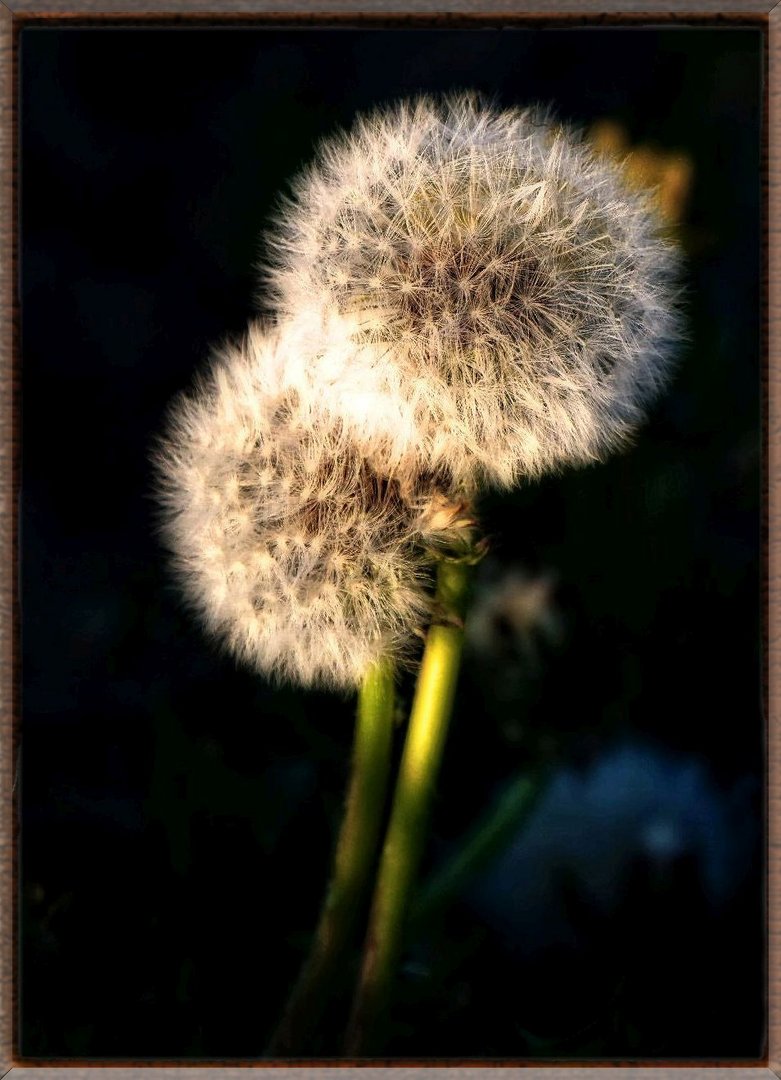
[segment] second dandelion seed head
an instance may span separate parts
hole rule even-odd
[[[283,329],[254,325],[241,343],[224,346],[213,358],[211,369],[194,392],[180,397],[171,410],[168,428],[158,447],[158,488],[164,508],[163,529],[187,597],[206,625],[235,657],[262,673],[303,684],[343,689],[358,685],[371,664],[383,658],[402,662],[412,654],[428,618],[431,558],[424,548],[446,542],[458,526],[452,516],[429,512],[430,503],[438,498],[436,487],[407,486],[376,471],[333,417],[314,413],[314,397],[295,376],[296,339]]]

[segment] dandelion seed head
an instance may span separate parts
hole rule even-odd
[[[314,164],[300,177],[279,218],[267,277],[282,318],[320,326],[320,341],[337,344],[302,351],[306,364],[326,370],[341,366],[340,384],[346,388],[354,371],[360,372],[353,410],[346,406],[345,422],[362,446],[372,447],[372,421],[378,418],[388,468],[446,469],[455,485],[470,489],[483,482],[505,486],[566,464],[593,460],[623,442],[634,430],[669,373],[671,350],[680,330],[674,297],[678,255],[663,235],[652,199],[629,186],[617,165],[591,151],[580,135],[540,108],[501,111],[468,94],[437,100],[422,97],[360,118],[352,132],[324,143]]]
[[[427,618],[429,570],[418,549],[417,510],[403,500],[398,482],[375,472],[338,424],[313,423],[312,403],[285,382],[286,352],[292,339],[256,324],[240,345],[226,346],[215,356],[210,373],[174,404],[156,458],[164,535],[188,598],[206,625],[240,661],[267,675],[305,684],[347,689],[359,684],[368,667],[381,656],[404,661]],[[243,435],[239,442],[233,437],[237,424]]]

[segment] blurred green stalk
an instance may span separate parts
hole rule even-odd
[[[476,874],[504,849],[530,814],[547,782],[547,773],[541,770],[533,775],[518,777],[508,785],[488,812],[468,834],[453,856],[428,879],[414,903],[411,914],[411,923],[416,928],[421,927],[433,918],[456,897],[460,895],[474,878]]]

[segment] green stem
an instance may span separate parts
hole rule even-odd
[[[368,672],[360,689],[353,748],[352,767],[344,817],[336,848],[332,877],[310,952],[267,1050],[270,1056],[301,1056],[308,1048],[329,998],[333,984],[341,974],[346,950],[350,942],[373,868],[385,804],[392,743],[394,704],[393,667],[383,661]]]
[[[423,656],[372,905],[362,967],[346,1039],[346,1053],[351,1057],[366,1056],[381,1045],[390,990],[400,957],[404,927],[412,889],[422,853],[426,827],[441,760],[454,699],[463,642],[463,619],[470,569],[467,561],[440,561],[435,602],[438,618],[429,629]]]

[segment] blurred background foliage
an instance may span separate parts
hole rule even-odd
[[[263,299],[255,269],[273,202],[322,137],[374,104],[421,91],[478,88],[506,105],[551,100],[562,118],[582,124],[604,151],[627,155],[633,175],[659,184],[664,209],[685,250],[688,334],[675,381],[628,452],[605,463],[485,498],[479,510],[492,547],[478,580],[456,715],[441,777],[414,924],[394,1007],[390,1056],[539,1059],[757,1058],[764,1050],[763,771],[761,572],[760,185],[763,35],[759,28],[379,29],[190,28],[28,28],[21,33],[21,252],[23,449],[20,518],[22,638],[20,953],[21,1054],[33,1057],[258,1057],[307,949],[324,888],[347,775],[353,702],[268,684],[223,658],[182,608],[157,535],[148,449],[173,394],[188,385],[216,340],[240,333]],[[345,957],[345,986],[335,988],[320,1053],[336,1056],[355,957]]]

